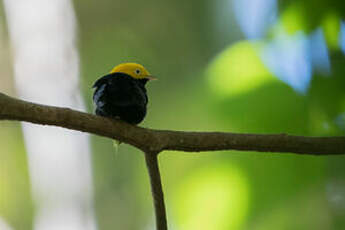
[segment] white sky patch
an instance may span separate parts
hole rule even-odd
[[[317,30],[313,32],[310,36],[310,49],[312,60],[312,64],[315,71],[322,74],[328,77],[331,73],[331,65],[330,60],[329,53],[324,35],[322,28],[318,28]]]
[[[341,25],[340,36],[340,40],[339,38],[341,48],[344,54],[345,54],[345,21],[341,21]]]
[[[312,64],[310,50],[310,44],[309,39],[304,33],[300,32],[293,35],[289,35],[283,31],[281,33],[274,37],[274,39],[266,45],[261,53],[261,57],[263,61],[268,67],[272,73],[284,82],[291,86],[295,90],[300,93],[306,93],[310,83],[312,76]]]
[[[268,29],[276,22],[278,13],[277,6],[277,0],[233,0],[234,10],[235,16],[238,23],[246,38],[253,39],[258,39],[264,37]]]

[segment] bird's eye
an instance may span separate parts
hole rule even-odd
[[[135,71],[135,72],[137,75],[140,74],[140,70],[138,69],[136,70]]]

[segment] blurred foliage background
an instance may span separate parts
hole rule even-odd
[[[93,111],[91,99],[91,86],[97,78],[107,73],[116,64],[128,61],[142,63],[160,80],[148,85],[150,101],[148,115],[142,126],[159,129],[245,132],[250,133],[284,133],[313,136],[345,135],[345,3],[340,0],[290,0],[286,1],[264,0],[190,0],[160,1],[156,0],[100,1],[74,1],[79,27],[79,46],[81,62],[81,89],[88,104],[89,113]],[[318,157],[230,151],[196,154],[165,152],[159,157],[171,229],[225,230],[248,229],[260,230],[345,229],[345,156]],[[148,179],[142,154],[131,146],[121,145],[116,154],[110,140],[93,136],[92,140],[95,200],[98,229],[149,229],[153,222],[153,211]],[[30,184],[24,147],[20,126],[12,122],[0,122],[0,216],[17,229],[31,229],[35,209],[30,197]],[[4,13],[1,9],[0,33],[1,91],[14,95],[12,79],[11,57]]]

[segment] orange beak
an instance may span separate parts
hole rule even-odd
[[[145,77],[146,79],[151,80],[158,80],[156,77],[149,75]]]

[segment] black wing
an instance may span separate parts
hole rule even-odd
[[[97,106],[102,106],[106,104],[113,106],[146,106],[148,101],[147,99],[146,90],[137,80],[125,74],[120,73],[116,73],[107,75],[99,79],[94,83],[93,87],[96,88],[93,98],[94,101]]]

